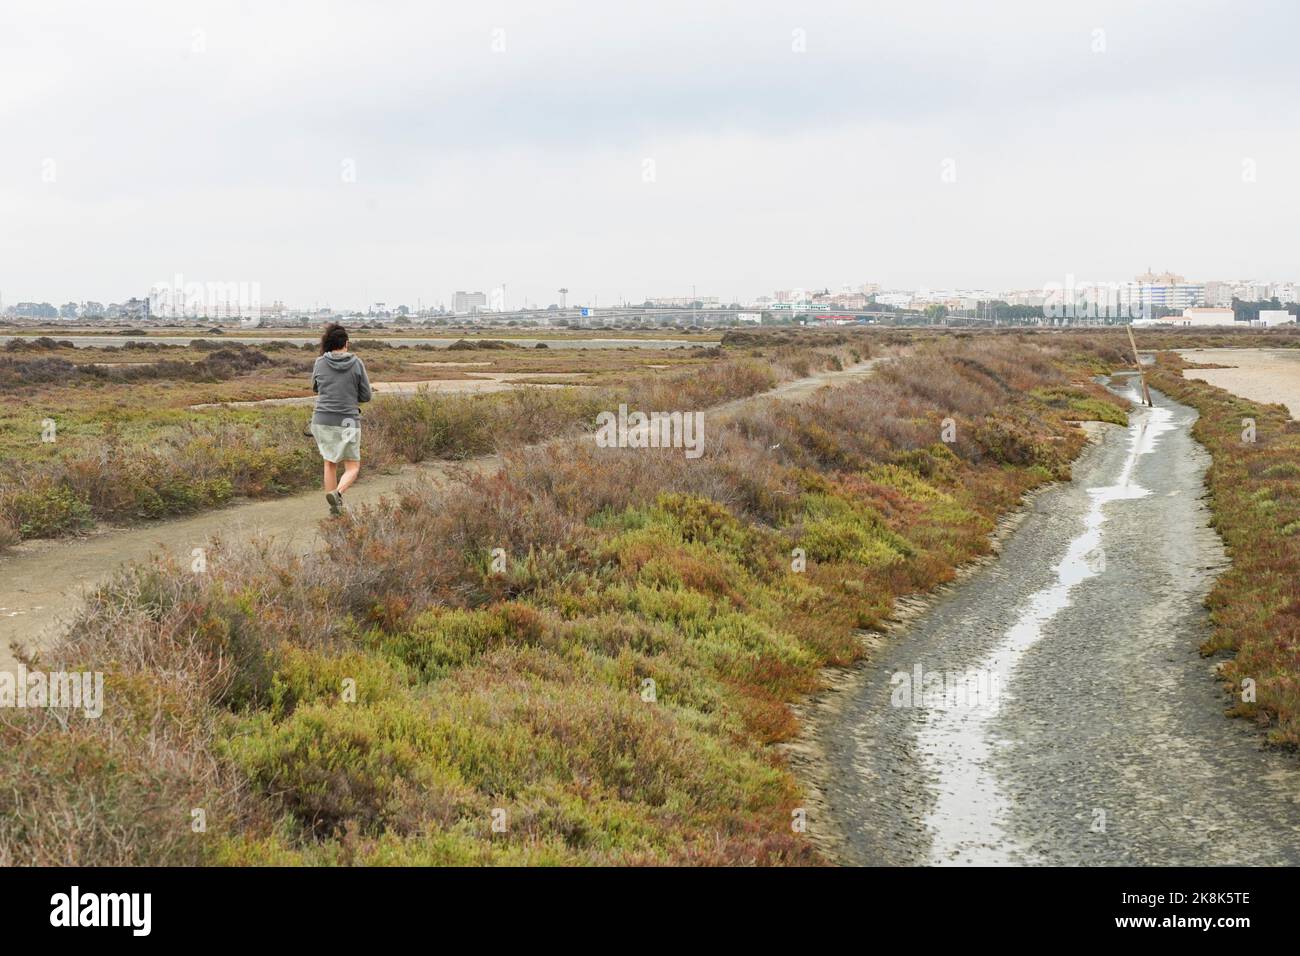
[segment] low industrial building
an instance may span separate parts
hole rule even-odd
[[[1220,307],[1193,307],[1184,309],[1182,318],[1171,318],[1166,320],[1178,325],[1194,327],[1232,326],[1236,324],[1233,309]]]

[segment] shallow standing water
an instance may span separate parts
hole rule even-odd
[[[1253,727],[1224,717],[1225,699],[1197,648],[1209,630],[1201,601],[1226,560],[1201,497],[1208,456],[1190,437],[1195,411],[1157,395],[1154,410],[1134,406],[1129,429],[1110,428],[1074,467],[1074,480],[1040,494],[996,561],[964,581],[882,651],[839,712],[819,733],[830,767],[824,797],[844,839],[847,862],[863,864],[1188,864],[1300,862],[1300,761],[1288,753],[1264,750]],[[899,685],[911,686],[919,664],[922,674],[960,675],[967,683],[949,682],[949,695],[921,694],[900,701]],[[961,692],[982,685],[983,695]]]

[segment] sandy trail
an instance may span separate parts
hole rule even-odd
[[[183,519],[169,520],[123,529],[111,528],[80,538],[26,541],[0,560],[0,669],[12,668],[16,662],[9,644],[14,641],[27,648],[40,647],[55,638],[81,605],[87,590],[104,581],[118,566],[164,551],[184,555],[216,538],[228,543],[265,536],[307,552],[317,546],[320,521],[329,510],[320,491],[276,499],[253,501]],[[499,458],[491,456],[460,463],[440,461],[405,467],[393,474],[365,474],[346,498],[350,507],[374,502],[397,491],[401,484],[418,474],[444,477],[458,466],[485,472],[499,465]]]
[[[1218,348],[1185,350],[1178,352],[1183,361],[1231,366],[1219,369],[1184,369],[1184,378],[1201,380],[1254,401],[1286,405],[1293,419],[1300,419],[1300,349],[1245,349]]]
[[[375,395],[395,394],[409,395],[424,391],[443,394],[484,394],[523,388],[548,388],[583,387],[583,383],[567,381],[571,378],[581,377],[586,373],[524,372],[472,372],[469,379],[438,379],[371,383]],[[193,404],[189,406],[190,411],[224,407],[231,408],[288,405],[310,405],[315,403],[315,395],[282,398]],[[539,379],[562,379],[566,381],[547,382],[529,381]],[[416,364],[456,364],[452,363],[411,363]]]
[[[320,523],[329,511],[319,490],[282,498],[244,503],[183,519],[162,521],[124,529],[108,529],[85,537],[26,541],[0,557],[0,669],[12,669],[16,663],[10,642],[33,651],[51,643],[81,607],[86,594],[125,563],[147,560],[150,556],[165,551],[184,556],[216,537],[227,545],[264,537],[306,552],[318,546]],[[392,494],[415,475],[445,479],[460,468],[489,473],[501,464],[498,456],[489,456],[464,462],[435,461],[408,466],[393,474],[365,473],[347,497],[349,507],[370,503]],[[723,415],[764,400],[796,400],[808,397],[821,388],[840,386],[866,377],[881,359],[875,359],[841,370],[789,381],[770,391],[707,409],[709,416]]]

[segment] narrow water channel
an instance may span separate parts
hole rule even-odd
[[[1263,749],[1256,730],[1223,716],[1224,702],[1209,662],[1196,653],[1209,628],[1201,601],[1226,561],[1203,500],[1208,454],[1190,437],[1195,411],[1155,394],[1155,408],[1133,407],[1128,429],[1112,428],[1075,464],[1074,479],[1039,495],[995,562],[967,579],[885,648],[834,720],[820,730],[830,767],[826,797],[852,864],[1187,864],[1300,862],[1300,763],[1294,755]]]

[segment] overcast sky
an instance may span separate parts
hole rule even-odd
[[[165,280],[260,283],[262,303],[351,305],[449,302],[452,290],[506,286],[508,304],[551,303],[566,284],[571,304],[692,293],[742,299],[777,289],[880,282],[888,287],[1040,288],[1066,279],[1125,280],[1149,266],[1200,278],[1300,279],[1296,235],[1300,193],[1300,8],[1293,2],[761,2],[418,2],[4,2],[0,7],[0,291],[5,299],[120,301]]]

